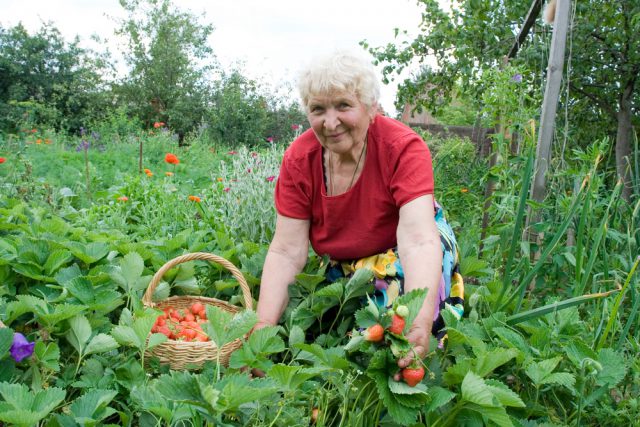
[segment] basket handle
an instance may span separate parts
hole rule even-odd
[[[142,299],[143,304],[151,307],[155,305],[151,300],[157,286],[166,272],[175,266],[179,264],[194,260],[204,260],[220,264],[230,271],[234,278],[238,281],[243,295],[245,307],[250,310],[254,307],[249,287],[242,273],[238,270],[236,266],[226,259],[214,254],[202,252],[194,252],[177,257],[165,263],[154,275]]]

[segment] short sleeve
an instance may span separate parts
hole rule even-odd
[[[426,143],[415,133],[411,133],[394,142],[390,153],[389,162],[390,179],[389,186],[393,198],[398,208],[411,201],[421,196],[434,193],[434,182],[431,155]]]
[[[299,172],[290,156],[285,153],[280,169],[280,173],[276,183],[274,196],[276,209],[279,214],[289,217],[299,219],[311,219],[311,195],[306,193],[302,180],[305,176]]]

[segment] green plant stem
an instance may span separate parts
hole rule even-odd
[[[453,421],[458,412],[463,408],[464,402],[460,399],[454,406],[447,414],[444,414],[433,423],[431,427],[446,426],[450,425]],[[440,421],[446,416],[448,417],[444,421]]]
[[[598,351],[603,347],[609,333],[613,327],[614,323],[616,320],[617,314],[622,302],[623,297],[640,262],[640,256],[638,256],[631,269],[624,284],[619,293],[615,301],[606,326],[599,340],[595,350]]]

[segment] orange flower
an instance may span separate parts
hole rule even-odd
[[[180,163],[180,162],[176,155],[171,153],[167,153],[165,157],[165,162],[176,165]]]
[[[467,193],[469,190],[466,188],[462,188],[460,191],[463,193]]]
[[[117,200],[120,201],[125,202],[129,200],[127,196],[120,196],[122,197],[118,197]]]
[[[165,123],[163,122],[154,122],[153,127],[157,129],[157,128],[161,128],[161,127],[165,126]]]
[[[218,177],[216,180],[219,182],[222,182],[223,180],[223,178],[222,177]]]
[[[191,201],[199,203],[201,202],[201,198],[197,196],[191,195],[187,198]]]
[[[6,158],[2,157],[0,157],[0,164],[4,163],[6,160]]]
[[[36,144],[41,144],[42,143],[42,139],[37,139],[36,142]]]
[[[175,174],[172,172],[165,172],[165,175],[169,177],[173,176]]]
[[[144,173],[148,176],[150,177],[154,175],[153,174],[150,170],[151,169],[144,169]]]
[[[44,140],[45,144],[51,144],[52,142],[50,139],[46,139]]]

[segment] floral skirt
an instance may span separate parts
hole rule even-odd
[[[441,247],[443,252],[442,267],[442,274],[439,286],[439,305],[436,309],[431,333],[440,341],[445,335],[442,311],[448,309],[457,319],[463,316],[464,289],[463,279],[459,271],[459,263],[457,243],[452,229],[446,220],[442,208],[436,203],[435,220],[440,233]],[[395,299],[404,292],[404,276],[402,267],[396,247],[383,253],[355,260],[343,261],[331,260],[326,271],[327,280],[332,282],[343,277],[349,278],[358,269],[367,268],[373,271],[374,275],[372,282],[375,288],[373,299],[380,306],[391,307]]]

